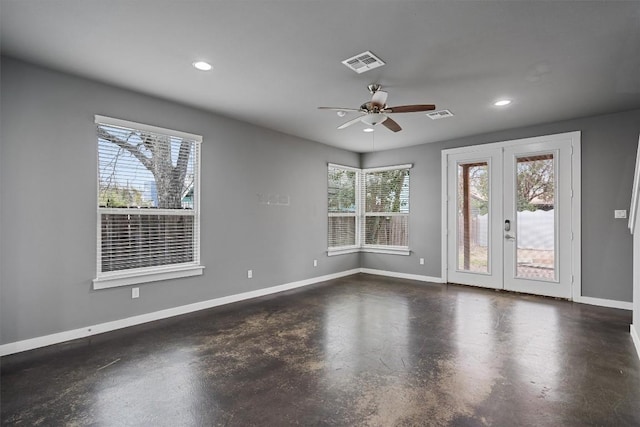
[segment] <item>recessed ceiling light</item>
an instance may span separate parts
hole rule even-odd
[[[503,100],[499,100],[494,103],[495,106],[504,106],[509,105],[512,101],[508,99],[501,99]]]
[[[339,111],[337,111],[337,115],[340,117],[344,117],[346,114],[346,112],[341,110]]]
[[[203,71],[208,71],[212,69],[212,67],[209,63],[202,61],[197,61],[192,64],[196,69]]]
[[[374,128],[367,128],[363,129],[363,132],[368,132],[366,133],[373,132],[374,132]]]

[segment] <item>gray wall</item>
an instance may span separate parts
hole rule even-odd
[[[359,267],[359,254],[334,257],[326,257],[326,162],[359,166],[359,155],[275,132],[147,96],[39,68],[4,57],[1,64],[2,111],[0,183],[1,188],[0,335],[3,344],[173,307],[343,271]],[[140,285],[140,298],[132,301],[130,287],[92,291],[91,282],[96,272],[96,177],[97,147],[94,120],[95,113],[203,135],[202,166],[201,252],[204,276]],[[258,193],[290,195],[290,206],[266,206],[258,203]],[[247,279],[247,269],[253,269],[254,279]],[[313,268],[313,259],[319,259],[319,267]]]
[[[437,277],[441,277],[441,150],[457,147],[503,141],[571,131],[581,131],[582,165],[582,296],[630,302],[632,298],[632,239],[627,227],[627,220],[613,219],[613,209],[629,209],[640,125],[640,110],[529,127],[388,151],[363,154],[360,159],[363,168],[412,162],[411,181],[410,247],[413,252],[409,257],[372,254],[361,254],[362,267]],[[425,258],[425,265],[421,266],[417,260],[421,257]]]
[[[8,343],[169,308],[361,267],[440,277],[440,253],[440,153],[441,149],[577,130],[582,131],[583,171],[583,295],[630,302],[632,297],[632,241],[624,220],[613,220],[613,209],[629,209],[636,146],[640,129],[640,111],[563,122],[383,152],[360,155],[292,137],[177,104],[29,65],[9,58],[1,58],[0,197],[0,344]],[[109,116],[203,135],[202,164],[202,263],[207,267],[203,276],[140,285],[140,298],[132,301],[129,287],[92,291],[91,282],[95,275],[96,239],[96,140],[93,115]],[[360,254],[326,257],[326,162],[365,167],[412,163],[410,238],[411,256]],[[291,206],[270,207],[258,204],[258,194],[289,194]],[[254,279],[246,279],[246,270],[253,269]],[[424,267],[418,264],[419,257],[427,259]],[[317,268],[312,267],[312,259],[320,260]]]

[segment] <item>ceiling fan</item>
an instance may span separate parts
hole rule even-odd
[[[343,129],[356,123],[361,122],[373,126],[382,124],[393,132],[398,132],[402,129],[399,124],[389,117],[388,114],[430,111],[435,109],[435,105],[431,104],[423,104],[409,105],[390,107],[385,104],[389,93],[381,90],[380,84],[369,84],[368,89],[372,95],[371,100],[364,103],[358,108],[319,107],[317,108],[332,110],[340,112],[359,112],[361,115],[340,125],[337,129]]]

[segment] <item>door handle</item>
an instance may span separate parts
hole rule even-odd
[[[505,234],[505,239],[510,240],[515,240],[515,236],[509,234]]]

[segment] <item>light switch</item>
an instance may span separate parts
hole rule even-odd
[[[627,211],[625,210],[614,210],[614,218],[618,219],[622,219],[627,218]]]

